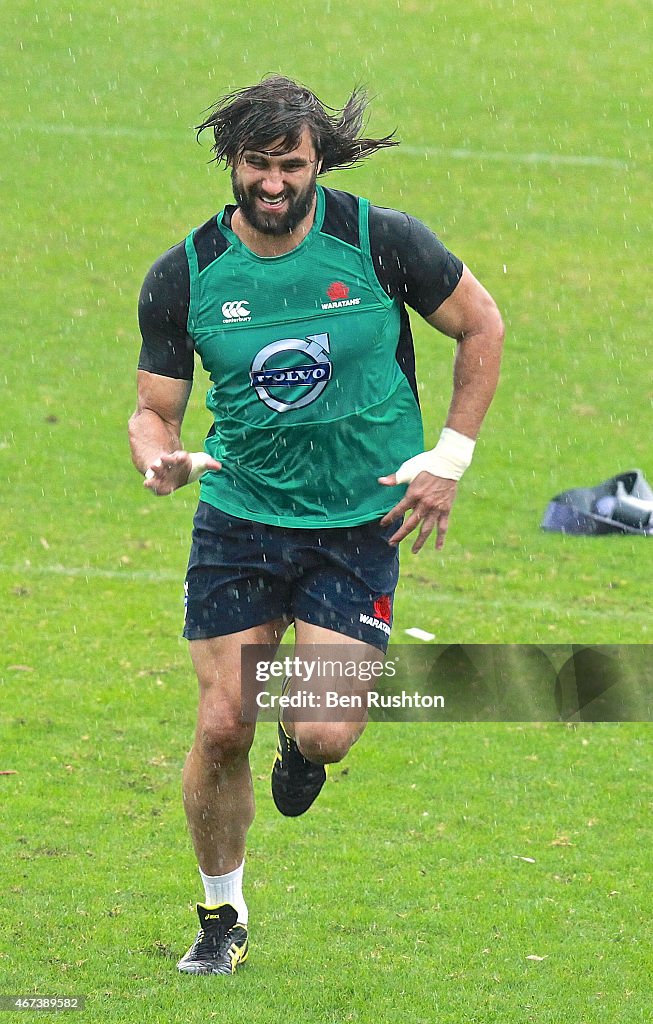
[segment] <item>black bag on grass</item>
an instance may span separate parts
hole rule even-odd
[[[541,527],[546,530],[575,535],[600,535],[612,533],[647,535],[653,535],[653,491],[640,470],[635,469],[618,475],[592,488],[577,488],[563,492],[552,499],[546,509]]]

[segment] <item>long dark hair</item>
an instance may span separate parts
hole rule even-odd
[[[393,132],[378,139],[360,137],[368,101],[367,92],[362,88],[355,88],[342,110],[326,106],[306,87],[280,75],[268,75],[260,83],[227,94],[214,105],[208,117],[196,128],[198,140],[201,133],[209,127],[213,130],[214,144],[211,148],[216,162],[234,167],[245,149],[268,151],[272,141],[282,140],[273,152],[284,155],[298,147],[304,127],[309,128],[318,156],[322,161],[321,173],[351,166],[382,148],[398,145]]]

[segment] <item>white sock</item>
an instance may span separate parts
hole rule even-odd
[[[231,904],[237,912],[239,923],[246,925],[248,921],[248,909],[243,896],[242,888],[244,865],[244,860],[236,869],[229,873],[216,876],[205,875],[200,867],[199,870],[205,891],[206,906],[218,906],[225,903]]]

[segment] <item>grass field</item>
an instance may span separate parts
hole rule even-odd
[[[183,579],[194,493],[153,501],[130,466],[124,425],[133,407],[138,341],[134,306],[143,275],[156,256],[229,199],[228,178],[211,168],[189,129],[218,95],[277,69],[305,81],[335,105],[361,80],[376,94],[370,128],[382,132],[397,125],[403,147],[325,181],[421,216],[475,272],[499,301],[508,329],[503,381],[460,493],[445,551],[404,552],[393,639],[417,625],[444,643],[650,643],[650,544],[638,538],[577,539],[541,533],[538,522],[551,495],[639,465],[651,478],[650,286],[651,52],[650,13],[634,0],[564,3],[471,0],[462,9],[420,0],[280,4],[250,13],[191,0],[183,7],[14,0],[1,45],[6,154],[0,169],[4,198],[0,471],[2,482],[0,588],[4,641],[0,664],[0,769],[19,773],[0,777],[4,923],[0,947],[0,993],[87,994],[86,1019],[116,1021],[293,1018],[313,1024],[402,1019],[457,1024],[645,1021],[650,1019],[650,725],[374,725],[304,821],[285,823],[274,814],[266,787],[274,730],[262,725],[253,753],[259,809],[247,866],[254,941],[250,968],[227,984],[177,977],[173,963],[193,936],[192,901],[200,896],[179,800],[179,775],[194,723],[194,684],[180,630]],[[449,398],[452,346],[429,329],[414,323],[427,436],[436,438]],[[184,432],[189,448],[198,448],[208,425],[200,373]]]

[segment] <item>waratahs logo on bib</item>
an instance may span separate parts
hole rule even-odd
[[[350,289],[343,281],[333,281],[325,291],[330,301],[321,303],[321,309],[326,310],[360,305],[361,301],[360,297],[350,298]]]
[[[256,354],[250,367],[250,381],[260,400],[276,412],[284,412],[305,407],[318,399],[331,379],[333,369],[330,357],[329,334],[323,333],[300,339],[283,339],[267,345]]]
[[[338,281],[334,281],[327,290],[327,296],[331,301],[335,301],[348,298],[349,294],[349,287],[342,282]]]

